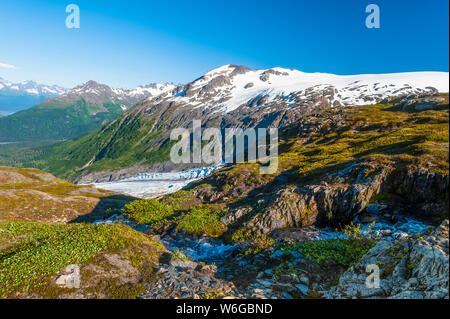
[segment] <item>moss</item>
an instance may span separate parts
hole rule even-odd
[[[384,192],[379,192],[381,193],[376,194],[371,198],[370,202],[374,203],[377,202],[383,202],[390,201],[392,197],[391,194]]]
[[[329,262],[335,263],[347,267],[351,266],[361,259],[375,244],[374,240],[362,238],[351,238],[347,239],[334,239],[297,243],[285,246],[283,250],[291,251],[294,250],[299,252],[309,260],[322,265]]]
[[[145,283],[131,284],[121,284],[120,279],[114,278],[112,279],[108,279],[102,280],[97,286],[86,290],[86,296],[95,295],[99,292],[107,296],[108,299],[135,299],[144,293],[146,289]]]
[[[228,184],[224,184],[222,187],[222,191],[229,191],[233,188],[232,186]]]

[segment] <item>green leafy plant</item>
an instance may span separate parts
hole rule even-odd
[[[363,238],[349,238],[347,239],[334,239],[314,241],[304,242],[293,244],[286,247],[283,249],[290,250],[296,250],[310,260],[322,265],[326,262],[333,262],[348,267],[360,260],[375,244],[375,240]]]
[[[168,205],[165,205],[159,201],[155,199],[148,200],[138,200],[124,206],[123,209],[124,213],[129,217],[133,219],[140,224],[147,224],[151,226],[169,219],[174,216],[174,211],[172,207]]]
[[[207,205],[201,205],[192,208],[189,212],[180,219],[178,223],[177,228],[182,229],[188,233],[200,235],[201,234],[207,234],[208,236],[215,237],[222,235],[225,230],[225,225],[219,219],[224,215],[225,211],[223,210],[218,210],[214,209]]]

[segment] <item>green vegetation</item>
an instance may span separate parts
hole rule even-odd
[[[225,297],[236,297],[226,291],[212,291],[210,292],[205,293],[201,296],[199,297],[202,299],[222,299]]]
[[[0,220],[21,220],[47,222],[58,222],[75,220],[79,217],[90,219],[108,217],[117,211],[125,204],[135,199],[134,198],[108,191],[97,189],[92,186],[75,185],[56,178],[52,175],[36,169],[0,167]]]
[[[391,199],[391,194],[385,192],[381,192],[375,195],[371,198],[371,202],[383,202],[390,201]]]
[[[292,138],[282,142],[280,146],[281,152],[279,160],[280,170],[294,169],[297,175],[297,180],[306,182],[312,179],[320,179],[324,174],[339,170],[353,161],[368,159],[382,161],[391,159],[425,167],[431,167],[436,171],[448,174],[449,113],[448,109],[422,111],[423,112],[404,112],[389,104],[345,108],[345,124],[338,128],[332,129],[325,133],[321,132],[314,134],[306,139]],[[321,116],[327,112],[333,113],[333,110],[324,112]],[[317,121],[321,121],[319,116]]]
[[[225,225],[219,219],[226,213],[222,210],[215,210],[210,208],[212,207],[205,205],[201,206],[193,207],[190,212],[183,216],[179,221],[177,225],[178,228],[182,229],[188,233],[200,235],[205,234],[212,237],[218,237],[224,233],[225,229]]]
[[[54,141],[33,141],[31,142],[24,142],[16,143],[0,144],[0,166],[27,167],[37,167],[36,159],[42,156],[51,150],[51,147],[60,142]]]
[[[81,100],[65,102],[53,100],[49,100],[29,109],[19,112],[7,117],[0,118],[0,141],[3,142],[52,140],[55,141],[76,137],[91,131],[103,124],[114,119],[123,112],[119,104],[115,104],[108,102],[100,106],[87,103],[84,99],[79,99]]]
[[[133,219],[140,224],[147,224],[151,226],[164,221],[168,220],[174,216],[174,211],[172,207],[168,205],[165,205],[159,201],[155,199],[151,199],[149,200],[138,200],[124,206],[123,210],[125,214],[129,217]]]
[[[179,249],[175,250],[172,254],[172,255],[174,258],[182,261],[185,262],[189,261],[189,259],[185,254],[184,256],[183,250],[180,250]]]
[[[122,117],[103,126],[86,135],[74,140],[70,140],[59,145],[53,148],[52,151],[38,158],[36,162],[38,167],[44,170],[52,173],[59,177],[69,179],[79,176],[81,171],[91,172],[104,171],[112,171],[125,167],[129,167],[139,163],[145,163],[149,164],[163,162],[169,160],[170,149],[175,141],[167,141],[161,145],[157,145],[150,143],[162,133],[156,131],[152,131],[154,121],[145,120],[142,116],[135,116],[131,115],[126,117]]]
[[[124,206],[123,210],[127,216],[131,218],[140,224],[147,224],[151,226],[159,226],[170,223],[175,225],[179,229],[183,229],[186,233],[199,235],[204,234],[213,237],[218,237],[222,235],[226,229],[225,225],[219,220],[226,213],[222,208],[211,205],[198,205],[192,198],[192,194],[187,191],[180,191],[162,199],[138,200]]]
[[[299,252],[304,255],[308,259],[322,265],[328,262],[335,263],[347,267],[351,266],[361,259],[375,244],[375,240],[362,238],[351,238],[347,239],[335,239],[315,241],[295,243],[284,248],[286,250],[290,251],[294,250]]]
[[[142,268],[144,261],[152,263],[156,261],[158,257],[156,251],[164,248],[158,243],[153,242],[146,236],[133,230],[127,226],[121,225],[56,224],[52,225],[29,222],[0,222],[0,232],[1,244],[7,246],[0,251],[0,298],[14,297],[18,294],[35,294],[43,296],[55,297],[52,293],[58,293],[56,287],[52,288],[51,277],[56,275],[64,268],[72,264],[86,265],[95,261],[99,253],[114,252],[123,254],[130,259],[132,264],[139,269]],[[154,255],[145,256],[139,248],[146,245],[152,246]],[[82,269],[82,277],[84,284],[88,286],[89,274]]]
[[[248,248],[245,252],[246,255],[252,254],[256,254],[267,249],[275,247],[275,242],[273,238],[262,233],[253,233],[249,231],[244,229],[240,229],[239,231],[235,232],[232,236],[232,241],[236,243],[245,243]]]

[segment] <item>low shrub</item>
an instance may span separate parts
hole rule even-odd
[[[174,211],[172,206],[166,205],[155,199],[151,199],[149,200],[138,200],[124,206],[123,210],[126,215],[134,220],[140,224],[147,224],[151,226],[172,218],[174,215]]]

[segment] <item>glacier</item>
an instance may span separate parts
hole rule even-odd
[[[142,173],[130,178],[110,182],[96,183],[92,184],[97,188],[124,193],[138,198],[147,199],[155,198],[178,191],[190,183],[207,176],[222,166],[221,164],[216,166],[212,166],[175,172],[151,173]]]

